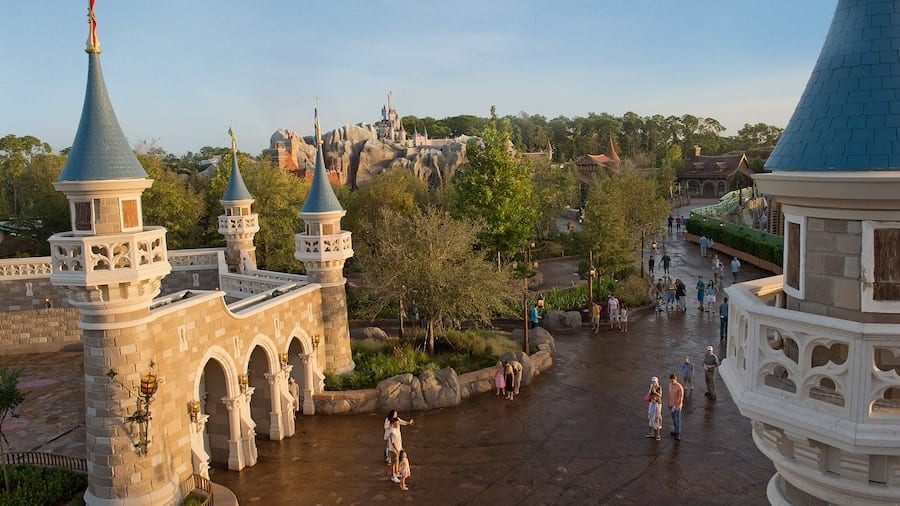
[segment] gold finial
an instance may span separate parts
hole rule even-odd
[[[236,144],[236,140],[232,130],[231,126],[229,126],[228,133],[231,139],[232,149],[233,153],[237,152]]]
[[[323,141],[321,135],[321,131],[319,123],[318,114],[318,98],[316,98],[316,103],[314,116],[315,118],[315,134],[317,146],[323,145]]]
[[[89,29],[89,36],[87,40],[87,46],[85,50],[88,53],[101,53],[100,44],[96,34],[96,19],[94,13],[94,6],[95,0],[89,0],[88,16],[90,28]]]

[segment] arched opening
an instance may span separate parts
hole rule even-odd
[[[269,368],[269,361],[265,351],[262,347],[256,346],[250,355],[247,372],[249,379],[249,386],[254,387],[254,391],[250,401],[250,416],[256,424],[256,434],[270,435],[270,430],[272,406],[271,388],[265,374],[273,372]]]
[[[201,402],[201,413],[209,416],[205,426],[204,441],[205,450],[210,455],[210,464],[228,469],[230,429],[230,416],[227,407],[221,399],[228,397],[227,381],[223,365],[215,359],[210,359],[204,367],[199,386],[198,398]]]
[[[298,409],[302,412],[304,397],[304,393],[309,389],[307,385],[307,376],[306,372],[307,362],[303,357],[305,353],[299,339],[295,338],[291,340],[288,351],[289,360],[288,364],[292,366],[292,376],[297,384],[299,392],[297,402]]]
[[[716,190],[714,182],[710,181],[705,181],[703,184],[702,196],[708,198],[716,197]]]
[[[716,196],[723,196],[726,192],[727,194],[727,185],[725,181],[719,181],[717,184],[717,192]]]

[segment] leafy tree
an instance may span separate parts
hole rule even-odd
[[[480,235],[480,246],[498,254],[511,253],[534,237],[536,214],[532,198],[533,186],[531,172],[526,164],[518,162],[509,148],[509,136],[510,128],[508,122],[498,123],[495,110],[492,106],[492,120],[482,134],[483,144],[471,140],[467,147],[467,163],[452,179],[453,191],[451,207],[454,216],[483,222],[487,227]]]
[[[203,213],[203,201],[184,176],[175,173],[167,169],[165,159],[158,155],[136,153],[138,158],[150,178],[154,180],[153,185],[143,193],[142,204],[145,224],[164,226],[167,230],[166,242],[169,249],[201,248],[202,229],[201,220]]]
[[[42,154],[48,154],[52,151],[49,145],[32,136],[17,137],[16,135],[10,134],[0,138],[0,211],[5,217],[12,216],[17,216],[20,210],[20,192],[22,188],[21,179],[33,157]]]
[[[783,129],[763,123],[759,123],[752,125],[746,124],[739,130],[735,138],[736,148],[745,151],[766,147],[771,147],[775,145],[783,133]]]
[[[648,238],[660,229],[663,220],[671,209],[658,193],[656,184],[653,180],[642,178],[635,171],[627,170],[620,175],[614,176],[600,176],[595,180],[588,193],[583,228],[583,235],[585,246],[593,250],[595,263],[604,273],[618,273],[630,269],[635,263],[634,252],[639,249],[642,238]]]
[[[420,213],[404,214],[393,208],[381,208],[374,223],[372,253],[361,260],[367,283],[378,288],[371,311],[373,315],[402,296],[407,300],[415,300],[421,314],[426,320],[428,351],[433,354],[435,323],[450,319],[454,321],[469,320],[488,322],[493,315],[503,312],[512,295],[512,287],[506,271],[498,271],[473,248],[478,236],[478,227],[467,221],[454,219],[446,212],[433,206]]]
[[[533,182],[533,206],[536,212],[536,228],[538,237],[547,237],[557,230],[556,221],[566,207],[577,201],[579,193],[578,182],[571,167],[560,164],[550,164],[536,166],[534,170]]]
[[[385,172],[376,177],[371,184],[349,194],[342,203],[347,212],[342,224],[346,229],[354,231],[354,256],[358,259],[371,251],[371,242],[374,238],[373,232],[377,226],[376,221],[380,216],[377,211],[383,209],[392,209],[405,216],[420,212],[428,203],[430,199],[427,183],[406,170],[398,169]]]
[[[9,369],[5,366],[0,366],[0,467],[2,467],[5,487],[6,491],[10,491],[9,479],[6,464],[4,443],[9,444],[3,430],[3,425],[6,420],[10,418],[19,418],[17,408],[24,400],[24,395],[18,388],[18,383],[22,373],[22,369]]]

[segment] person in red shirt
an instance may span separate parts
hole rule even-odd
[[[677,374],[670,374],[670,383],[668,391],[668,407],[673,420],[674,430],[670,433],[676,440],[680,441],[681,437],[681,418],[684,395],[684,391],[683,386],[677,381]]]

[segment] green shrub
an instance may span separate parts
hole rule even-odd
[[[0,490],[0,506],[41,506],[49,504],[65,504],[83,494],[87,487],[87,479],[85,475],[61,469],[47,468],[42,468],[31,466],[12,466],[8,468],[11,488],[10,493]]]
[[[687,221],[687,231],[698,236],[706,236],[714,241],[781,266],[783,259],[783,237],[766,233],[708,216],[692,214]]]
[[[652,302],[649,293],[649,281],[639,276],[632,275],[618,283],[615,292],[620,301],[630,307],[637,307],[647,305]]]

